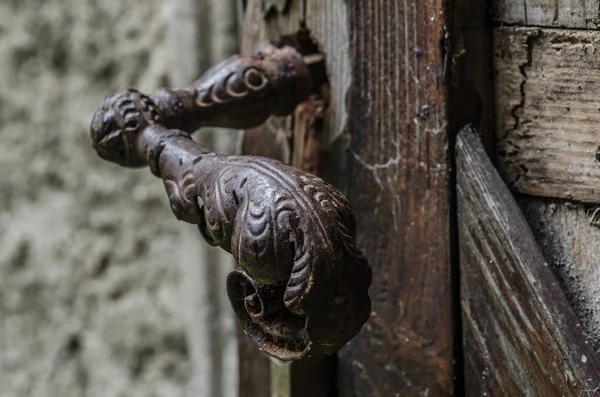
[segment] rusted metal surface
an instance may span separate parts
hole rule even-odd
[[[309,100],[299,105],[294,113],[293,134],[293,151],[292,164],[296,167],[316,175],[319,169],[319,159],[321,146],[320,144],[321,134],[324,119],[325,103],[317,97],[311,97]]]
[[[220,126],[234,128],[248,128],[258,125],[270,116],[290,114],[310,93],[311,77],[300,55],[290,47],[279,49],[267,45],[251,57],[233,57],[214,67],[188,89],[178,90],[164,89],[152,98],[131,89],[108,96],[94,116],[91,127],[92,144],[102,158],[127,167],[149,166],[153,173],[163,179],[174,214],[178,219],[198,225],[199,231],[210,244],[219,246],[231,253],[240,267],[229,275],[227,285],[229,298],[244,331],[269,355],[286,361],[335,352],[356,334],[370,315],[370,300],[367,292],[371,282],[371,271],[364,254],[356,247],[354,215],[346,198],[331,185],[313,175],[271,159],[253,156],[225,156],[216,154],[191,139],[189,133],[202,126]]]

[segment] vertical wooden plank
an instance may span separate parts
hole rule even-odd
[[[268,43],[277,44],[281,41],[281,35],[291,35],[299,29],[303,5],[301,0],[286,2],[285,13],[280,13],[277,7],[272,8],[268,13],[264,13],[264,2],[260,0],[249,0],[247,4],[242,37],[241,53],[246,56],[251,55],[257,47]],[[263,156],[276,159],[287,163],[291,159],[289,128],[289,117],[277,117],[273,116],[262,125],[245,131],[242,143],[242,153]]]
[[[256,44],[269,42],[266,36],[266,31],[265,24],[262,13],[262,0],[248,0],[246,6],[244,20],[244,24],[242,28],[241,47],[241,54],[247,56],[253,53]]]
[[[348,116],[348,109],[346,105],[346,96],[351,83],[350,47],[349,14],[348,6],[346,1],[305,0],[306,6],[305,24],[314,40],[325,57],[326,68],[328,73],[329,85],[328,109],[325,115],[325,133],[322,140],[325,148],[343,134],[346,127]]]
[[[525,219],[510,192],[491,163],[474,131],[467,128],[459,134],[456,148],[458,212],[461,271],[461,302],[463,313],[466,391],[468,396],[503,396],[512,395],[549,396],[580,396],[595,392],[600,384],[600,362],[591,345],[585,339],[577,320],[540,252]]]
[[[345,172],[339,183],[345,188],[356,214],[358,244],[365,252],[374,270],[374,281],[370,291],[373,307],[371,318],[363,330],[340,354],[338,384],[340,396],[439,396],[452,394],[452,318],[451,311],[448,170],[446,147],[447,133],[446,100],[444,74],[448,61],[444,47],[447,25],[443,1],[347,0],[350,35],[349,47],[352,79],[346,99],[348,118],[346,128],[352,143],[346,151],[347,160]]]

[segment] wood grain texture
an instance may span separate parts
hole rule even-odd
[[[325,116],[325,128],[326,134],[323,138],[324,144],[330,144],[340,137],[344,132],[348,118],[347,109],[345,105],[347,93],[351,83],[350,50],[350,40],[347,2],[338,0],[305,0],[306,6],[305,24],[310,31],[313,39],[319,47],[322,54],[324,54],[330,88],[328,100],[329,106],[328,111]]]
[[[579,396],[593,393],[600,384],[600,362],[590,344],[585,339],[576,318],[539,250],[525,219],[514,199],[491,163],[474,131],[466,128],[458,137],[456,150],[458,210],[461,272],[461,298],[463,314],[466,389],[468,395],[481,396],[529,395],[534,396]]]
[[[548,27],[557,27],[587,29],[598,29],[600,26],[600,8],[597,0],[499,0],[494,2],[493,12],[494,18],[497,22],[527,26]]]
[[[267,14],[263,14],[263,18],[265,22],[266,30],[266,36],[269,41],[273,43],[279,43],[284,36],[292,35],[296,33],[300,27],[305,17],[305,0],[286,0],[287,4],[283,11],[273,10]]]
[[[497,129],[497,152],[500,171],[507,184],[515,191],[532,195],[573,199],[586,202],[600,202],[600,156],[596,155],[600,144],[597,128],[600,123],[600,108],[596,94],[600,91],[600,75],[597,68],[600,63],[600,32],[518,28],[498,28],[494,34],[495,50],[494,56]]]
[[[335,155],[349,160],[338,185],[344,186],[356,214],[358,244],[368,257],[374,272],[374,280],[370,292],[372,300],[372,315],[366,327],[340,352],[338,382],[340,396],[380,397],[397,396],[443,396],[452,394],[452,318],[451,314],[448,186],[447,182],[446,127],[444,66],[447,62],[441,47],[445,36],[444,5],[442,1],[427,1],[364,0],[346,2],[350,29],[349,52],[352,80],[346,99],[348,119],[346,130],[353,144]]]
[[[549,263],[578,319],[585,334],[591,341],[596,351],[600,352],[600,211],[598,206],[593,206],[559,200],[547,200],[530,197],[520,197],[519,203],[531,227],[543,254]]]
[[[277,43],[281,40],[279,34],[289,35],[297,31],[299,27],[299,20],[294,24],[289,20],[296,18],[302,11],[302,1],[290,1],[285,14],[281,14],[276,6],[270,10],[266,19],[262,0],[249,0],[247,3],[242,31],[241,54],[247,56],[253,54],[257,46],[267,43]],[[260,126],[244,131],[241,147],[242,154],[248,154],[273,158],[287,163],[291,161],[290,142],[291,134],[289,117],[279,117],[273,116]],[[284,27],[288,27],[286,31],[281,31]],[[276,22],[280,19],[284,19],[281,23]],[[267,20],[271,21],[268,27]]]
[[[248,0],[246,6],[244,21],[242,29],[241,44],[241,54],[245,56],[251,55],[258,44],[270,42],[267,37],[267,33],[262,11],[262,0]]]
[[[289,1],[285,12],[279,12],[271,11],[265,19],[262,10],[262,2],[250,0],[247,7],[244,32],[242,40],[242,54],[249,55],[257,44],[268,42],[279,43],[283,37],[295,34],[302,25],[309,30],[311,38],[316,42],[321,53],[325,55],[325,61],[330,88],[329,95],[326,99],[329,105],[325,118],[325,129],[326,133],[321,139],[325,145],[332,143],[343,134],[347,121],[347,108],[345,104],[347,92],[351,82],[349,51],[349,42],[350,38],[347,6],[345,1],[301,0]]]

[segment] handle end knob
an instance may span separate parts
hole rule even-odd
[[[104,159],[126,167],[135,168],[147,165],[147,160],[144,156],[140,156],[138,148],[139,136],[148,126],[161,122],[159,113],[155,105],[149,97],[133,89],[127,89],[113,94],[105,99],[94,114],[90,128],[90,134],[93,146],[100,157]]]

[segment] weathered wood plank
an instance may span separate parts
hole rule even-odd
[[[325,55],[325,60],[329,82],[328,112],[325,116],[325,128],[326,134],[323,138],[324,144],[330,144],[343,134],[348,118],[347,109],[345,105],[346,97],[351,82],[350,65],[350,40],[347,1],[305,0],[306,8],[305,23],[310,32],[313,39],[319,47],[321,53]]]
[[[363,330],[339,355],[338,382],[340,397],[428,396],[439,396],[452,394],[452,317],[451,313],[448,179],[444,71],[445,59],[440,47],[445,37],[444,1],[363,0],[346,2],[350,38],[348,42],[351,82],[344,102],[347,107],[346,136],[340,136],[335,157],[347,159],[339,184],[346,192],[356,213],[358,245],[364,250],[374,270],[374,279],[370,293],[372,300],[372,316]],[[351,140],[351,147],[343,146],[346,140]]]
[[[600,352],[600,207],[587,205],[559,200],[547,200],[530,197],[521,197],[518,201],[531,227],[542,252],[550,265],[577,316],[585,335],[589,338],[596,350]]]
[[[600,26],[600,8],[597,0],[499,0],[494,2],[493,13],[494,19],[498,22],[521,25],[543,27],[557,27],[587,29],[598,29]]]
[[[263,17],[266,27],[266,35],[269,41],[275,44],[280,43],[283,37],[295,34],[299,30],[304,19],[305,11],[305,0],[278,0],[281,4],[277,7],[272,7],[270,12],[266,13],[263,12]],[[263,5],[266,3],[263,0]]]
[[[346,1],[299,0],[289,1],[284,12],[279,12],[273,9],[266,19],[262,9],[262,1],[254,1],[250,0],[247,7],[244,34],[242,38],[242,53],[249,55],[257,44],[269,42],[278,43],[282,36],[294,35],[302,25],[308,29],[311,37],[317,44],[321,53],[326,55],[325,60],[327,67],[330,89],[328,100],[330,105],[325,120],[327,135],[322,139],[326,143],[332,142],[342,134],[347,120],[345,101],[345,96],[350,85],[349,37]]]
[[[258,44],[267,43],[268,41],[265,23],[262,11],[262,0],[248,0],[246,6],[241,38],[241,54],[247,56],[252,54]]]
[[[456,149],[458,213],[461,272],[461,301],[463,317],[466,389],[468,395],[483,396],[529,395],[534,396],[580,396],[593,391],[600,385],[600,361],[591,346],[586,341],[577,320],[536,244],[530,229],[510,192],[492,165],[474,131],[468,128],[459,133]]]
[[[299,29],[300,23],[297,19],[294,25],[290,19],[296,19],[302,8],[302,1],[293,1],[286,9],[286,14],[281,14],[276,7],[265,15],[262,0],[248,0],[246,8],[242,36],[241,53],[247,56],[251,55],[259,45],[270,43],[275,44],[282,40],[278,33],[283,27],[287,27],[286,36],[294,33]],[[242,154],[249,154],[273,158],[287,163],[291,161],[289,121],[287,117],[271,117],[262,125],[245,131],[242,139],[241,150]],[[271,22],[267,27],[266,15]],[[277,23],[278,19],[283,19],[282,23]]]
[[[507,184],[515,191],[532,195],[573,199],[588,202],[600,202],[600,158],[598,132],[600,116],[597,94],[600,90],[600,75],[597,68],[600,63],[600,32],[513,28],[500,28],[495,31],[495,52],[494,56],[497,128],[497,152],[500,171]]]

